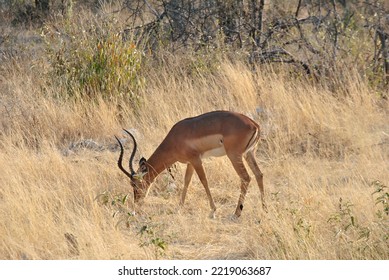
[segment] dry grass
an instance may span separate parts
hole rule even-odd
[[[135,117],[129,105],[114,101],[108,102],[102,100],[92,103],[57,100],[41,94],[44,83],[27,69],[11,70],[16,68],[10,65],[0,83],[0,90],[4,93],[0,99],[0,259],[302,259],[389,259],[388,215],[384,213],[384,204],[375,202],[379,194],[372,195],[377,186],[371,184],[378,179],[384,187],[389,185],[389,133],[387,101],[380,98],[356,75],[350,73],[349,84],[343,85],[349,92],[335,94],[322,87],[291,79],[285,74],[263,69],[254,74],[242,64],[225,62],[221,65],[217,75],[190,77],[171,65],[156,73],[149,73],[149,80],[143,92],[143,104]],[[238,198],[238,178],[227,160],[223,158],[206,160],[205,165],[212,192],[218,208],[216,219],[208,219],[209,208],[205,193],[196,177],[189,189],[186,204],[181,210],[178,206],[179,194],[182,186],[184,166],[178,164],[174,170],[175,182],[165,173],[161,174],[153,188],[141,213],[135,217],[127,214],[132,211],[130,186],[128,180],[116,167],[117,152],[113,135],[119,135],[122,127],[135,129],[140,146],[140,156],[149,156],[173,124],[183,118],[216,109],[229,109],[248,114],[259,122],[263,129],[263,140],[256,156],[264,174],[269,212],[264,214],[260,206],[259,191],[255,184],[251,184],[242,216],[237,222],[229,220]],[[45,88],[49,94],[55,88]]]

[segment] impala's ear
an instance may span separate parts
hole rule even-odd
[[[139,162],[139,170],[140,172],[138,173],[144,173],[144,174],[148,172],[148,168],[146,159],[143,157],[142,157]]]

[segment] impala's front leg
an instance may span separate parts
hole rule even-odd
[[[202,165],[201,159],[200,158],[192,162],[192,164],[199,178],[205,189],[207,196],[209,200],[211,211],[210,216],[211,218],[215,218],[216,207],[213,200],[211,193],[209,189],[207,180],[204,169]]]
[[[194,171],[194,167],[189,163],[188,162],[185,176],[184,187],[182,191],[180,205],[183,206],[185,201],[186,196],[188,187],[190,183]]]

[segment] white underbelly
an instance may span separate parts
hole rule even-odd
[[[224,156],[226,155],[226,151],[223,145],[219,147],[211,150],[209,150],[205,152],[201,155],[201,158],[214,157],[219,157]]]
[[[214,157],[219,157],[224,156],[226,155],[226,151],[224,145],[223,135],[219,134],[214,134],[212,135],[208,135],[194,139],[189,139],[186,144],[189,147],[195,152],[199,154],[201,158]]]

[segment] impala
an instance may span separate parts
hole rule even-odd
[[[264,196],[263,175],[258,166],[255,159],[255,150],[260,138],[259,125],[247,116],[237,113],[226,111],[214,111],[194,117],[181,120],[173,126],[165,138],[148,160],[141,158],[139,162],[139,168],[136,173],[133,168],[133,161],[137,148],[137,144],[135,138],[129,131],[125,130],[128,135],[132,138],[134,145],[129,162],[129,172],[122,165],[124,149],[120,140],[115,136],[121,148],[118,163],[119,169],[130,178],[134,193],[134,199],[135,203],[146,197],[151,184],[160,173],[176,162],[187,164],[180,204],[183,205],[186,197],[187,190],[195,170],[205,189],[211,209],[211,217],[215,215],[216,207],[210,192],[202,161],[205,157],[227,155],[241,180],[239,200],[234,215],[238,218],[241,214],[250,179],[249,175],[243,162],[243,157],[254,174],[261,194],[262,208],[266,210]]]

